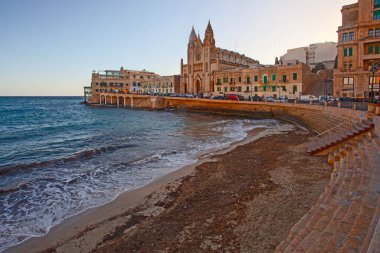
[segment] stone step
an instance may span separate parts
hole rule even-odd
[[[343,185],[345,181],[350,182],[347,178],[351,177],[352,173],[346,173],[346,169],[350,169],[350,163],[347,158],[342,158],[338,166],[340,170],[337,177],[335,181],[331,181],[328,187],[326,187],[325,193],[320,196],[317,205],[313,206],[316,209],[305,225],[294,239],[289,245],[288,249],[290,253],[297,250],[305,250],[306,246],[311,246],[310,242],[315,240],[316,233],[312,231],[316,229],[322,229],[323,226],[328,224],[328,223],[325,217],[334,212],[338,206],[339,200],[344,195],[347,188]]]
[[[367,252],[371,252],[370,249],[370,248],[375,246],[376,244],[377,243],[373,242],[373,246],[370,246],[373,240],[376,240],[376,238],[380,239],[380,235],[378,231],[377,233],[377,229],[380,230],[379,224],[380,220],[380,197],[378,197],[376,210],[373,216],[370,224],[368,227],[367,235],[361,247],[360,252],[364,253]],[[377,249],[379,249],[380,247],[380,245],[378,245]]]

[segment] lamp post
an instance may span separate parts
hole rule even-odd
[[[327,92],[328,94],[327,89],[328,79],[326,79],[324,80],[325,84],[325,105],[327,105],[327,101],[328,97],[326,96],[328,96]]]
[[[250,86],[250,93],[251,101],[253,101],[252,95],[253,93],[253,89],[252,91],[253,87],[251,78],[249,78],[250,84],[249,82]]]
[[[373,105],[374,99],[374,83],[375,73],[377,70],[377,65],[380,65],[378,64],[377,64],[373,66],[372,66],[370,70],[371,73],[372,71],[372,79],[371,94],[371,100],[370,100]]]

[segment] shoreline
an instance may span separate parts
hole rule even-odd
[[[264,137],[290,130],[289,125],[282,125],[282,130],[277,130],[281,126],[277,126],[276,130],[272,128],[256,128],[248,132],[247,137],[240,141],[233,142],[229,147],[214,151],[201,155],[196,163],[188,165],[155,179],[147,185],[128,191],[119,194],[116,198],[102,206],[92,208],[63,220],[61,223],[51,228],[47,234],[43,236],[30,238],[20,243],[5,250],[4,252],[23,252],[33,250],[32,252],[48,252],[60,245],[64,245],[73,240],[79,235],[83,235],[94,229],[94,227],[103,226],[108,227],[102,234],[94,237],[101,238],[108,234],[109,230],[116,229],[117,223],[110,227],[106,224],[108,220],[112,220],[116,217],[126,213],[143,204],[148,201],[152,194],[159,192],[159,195],[164,195],[169,193],[164,189],[171,185],[178,187],[184,178],[194,173],[196,167],[204,163],[213,162],[212,156],[225,154],[237,148],[238,147],[257,140]],[[70,252],[76,249],[69,247]]]

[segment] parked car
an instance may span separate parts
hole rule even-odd
[[[319,101],[327,101],[325,100],[329,101],[333,101],[336,99],[332,96],[327,96],[327,99],[325,95],[322,96],[319,96]]]
[[[203,98],[211,99],[209,98],[211,98],[211,94],[209,93],[203,93]]]
[[[264,98],[264,101],[267,102],[274,102],[274,100],[273,96],[268,96]]]
[[[252,97],[251,96],[251,101],[263,101],[263,97],[261,97],[256,95]]]
[[[299,100],[302,102],[318,101],[318,98],[313,95],[301,95]]]
[[[239,97],[238,94],[227,94],[226,97],[227,100],[232,100],[239,101]]]
[[[227,99],[223,96],[220,95],[216,96],[211,97],[211,99],[218,100],[223,100]]]

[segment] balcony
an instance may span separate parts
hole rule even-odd
[[[367,54],[363,56],[363,60],[373,60],[380,59],[380,54]]]

